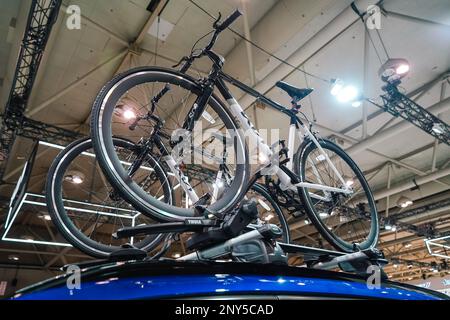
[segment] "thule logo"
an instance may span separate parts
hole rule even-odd
[[[189,220],[188,219],[187,224],[201,225],[204,223],[200,220]]]

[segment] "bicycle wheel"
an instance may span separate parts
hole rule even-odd
[[[74,142],[61,152],[54,161],[49,171],[46,186],[46,200],[51,219],[58,229],[68,242],[81,251],[91,256],[99,258],[106,258],[111,253],[121,248],[123,244],[129,243],[142,250],[151,251],[161,242],[162,236],[150,236],[116,240],[111,235],[120,228],[155,223],[154,221],[136,211],[116,194],[105,178],[100,169],[92,149],[92,141],[88,138]],[[173,197],[172,188],[165,172],[153,158],[147,157],[146,164],[148,168],[147,178],[142,180],[142,184],[150,192],[170,203]],[[113,142],[116,149],[121,155],[121,161],[125,163],[135,151],[135,144],[124,139],[114,138]]]
[[[195,131],[184,133],[191,136],[184,140],[191,144],[180,149],[172,146],[171,141],[165,141],[163,137],[174,137],[183,126],[184,120],[191,115],[197,99],[202,93],[202,89],[193,78],[175,71],[154,67],[145,67],[131,70],[114,78],[100,92],[94,104],[91,122],[91,131],[94,147],[100,164],[110,183],[117,189],[121,196],[141,212],[159,221],[181,221],[188,218],[202,218],[194,208],[200,203],[209,213],[220,215],[233,208],[245,194],[245,182],[248,178],[249,168],[247,161],[247,152],[244,141],[233,118],[216,96],[212,96],[203,115],[195,124]],[[149,120],[139,122],[133,130],[126,118],[139,118],[149,113],[164,119],[163,134],[157,136],[162,142],[152,153],[158,162],[166,163],[170,170],[176,192],[173,204],[165,203],[150,195],[136,183],[136,174],[130,175],[118,159],[112,141],[112,135],[118,135],[126,137],[137,143],[149,140],[155,128],[155,123]],[[219,193],[215,193],[215,198],[211,197],[213,186],[212,181],[216,181],[221,161],[225,161],[232,172],[233,181],[229,184],[220,183],[226,187]],[[152,109],[151,101],[165,88],[170,88]],[[194,191],[197,199],[187,198],[186,193]],[[170,166],[168,153],[174,160]],[[184,178],[178,178],[182,174]]]
[[[281,228],[283,235],[281,240],[285,243],[290,243],[290,233],[288,224],[282,210],[275,200],[272,198],[266,188],[259,184],[254,184],[250,190],[246,193],[246,198],[251,199],[256,199],[259,216],[259,222],[266,223],[274,224]]]
[[[310,188],[299,188],[299,193],[309,218],[316,228],[327,241],[337,249],[347,252],[351,252],[358,249],[362,250],[374,247],[378,240],[379,230],[377,209],[369,186],[363,174],[354,161],[338,146],[331,141],[320,139],[319,143],[324,153],[320,150],[314,142],[310,140],[305,141],[296,153],[294,161],[294,170],[302,182],[324,185],[336,188],[342,188],[346,185],[352,189],[352,193],[347,194]],[[344,180],[341,181],[326,159],[325,153]]]

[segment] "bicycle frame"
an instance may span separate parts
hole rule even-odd
[[[268,161],[260,170],[264,167],[269,169],[277,175],[281,182],[282,191],[291,190],[297,191],[301,187],[322,191],[324,196],[311,192],[309,193],[312,198],[324,201],[331,201],[331,196],[330,192],[348,194],[352,194],[353,190],[348,186],[340,173],[336,168],[327,154],[320,145],[317,139],[308,126],[304,124],[293,110],[288,109],[268,98],[239,81],[220,71],[220,67],[215,67],[216,69],[212,71],[208,80],[213,82],[228,105],[233,116],[237,119],[240,124],[242,129],[250,135],[250,139],[257,142],[260,154]],[[302,142],[305,139],[310,139],[316,146],[323,157],[344,187],[342,188],[331,187],[323,184],[316,184],[304,182],[293,184],[290,178],[286,172],[280,168],[273,158],[274,153],[270,147],[263,141],[258,132],[237,101],[232,95],[224,82],[229,83],[266,104],[290,118],[290,123],[288,145],[288,154],[289,162],[283,166],[292,172],[295,140],[296,134]],[[165,159],[192,203],[195,203],[199,198],[189,183],[186,177],[178,170],[174,160],[169,154]],[[192,111],[199,118],[204,107],[195,103]],[[313,163],[312,169],[319,181],[321,181],[316,167]],[[205,96],[201,96],[198,100],[204,102],[208,100]],[[212,91],[211,89],[204,95],[211,95]],[[214,195],[217,196],[217,190],[214,189]],[[250,188],[251,184],[246,187]]]

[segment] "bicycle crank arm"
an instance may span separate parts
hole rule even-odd
[[[202,231],[203,228],[208,227],[217,227],[219,223],[218,221],[205,219],[204,220],[194,219],[188,219],[183,222],[179,222],[165,223],[149,225],[143,225],[134,227],[120,228],[117,232],[113,234],[113,238],[117,239],[133,237],[139,235],[146,235],[166,233],[174,233],[197,232]]]

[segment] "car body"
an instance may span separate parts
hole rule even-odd
[[[57,277],[18,291],[12,299],[19,300],[119,300],[142,299],[178,299],[191,298],[212,299],[223,298],[230,299],[247,297],[253,299],[383,299],[408,300],[440,300],[448,298],[440,293],[417,287],[383,280],[379,288],[368,286],[365,277],[346,273],[318,270],[308,268],[228,262],[205,263],[201,262],[149,261],[130,261],[128,262],[111,262],[95,264],[88,267],[81,265],[79,286],[77,288],[76,270]]]

